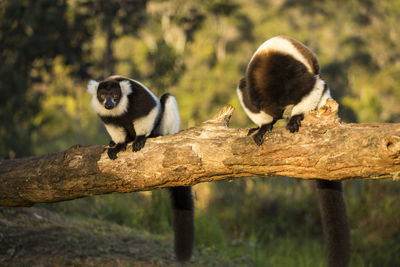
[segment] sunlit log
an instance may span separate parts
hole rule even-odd
[[[60,201],[101,194],[150,190],[173,186],[194,185],[198,183],[245,177],[287,176],[295,178],[337,180],[372,178],[387,178],[398,179],[400,172],[400,124],[349,124],[341,122],[337,116],[338,104],[330,99],[326,106],[306,116],[298,133],[292,134],[283,127],[275,127],[272,132],[268,133],[262,146],[257,146],[251,137],[247,136],[248,129],[229,128],[228,124],[234,108],[226,105],[214,118],[199,125],[172,135],[149,139],[141,152],[131,152],[130,147],[124,152],[119,153],[117,160],[110,160],[107,155],[105,146],[76,146],[65,151],[34,157],[6,160],[0,161],[0,206],[29,206],[35,203]]]

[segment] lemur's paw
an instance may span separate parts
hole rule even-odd
[[[257,132],[254,136],[253,134],[253,139],[258,146],[261,146],[263,144],[264,138],[264,133],[263,133],[259,131],[260,132]]]
[[[117,157],[117,153],[118,153],[115,149],[111,148],[109,148],[107,152],[108,155],[111,160],[115,160]]]
[[[264,137],[266,133],[267,132],[271,132],[273,128],[273,126],[276,121],[275,118],[273,121],[267,124],[263,124],[259,129],[257,133],[253,135],[253,139],[258,146],[260,146],[262,145],[264,141]],[[256,130],[255,128],[254,132]]]
[[[298,132],[301,125],[301,121],[304,119],[304,115],[302,114],[298,115],[296,115],[290,118],[289,122],[287,123],[286,127],[291,133]]]
[[[141,150],[145,145],[146,141],[146,139],[144,136],[143,138],[139,137],[133,142],[132,146],[132,150],[133,152],[137,152]]]
[[[109,145],[111,147],[113,147],[117,144],[112,140],[110,140]]]
[[[117,158],[117,154],[121,151],[125,151],[126,149],[126,143],[122,143],[120,144],[116,144],[116,146],[114,147],[108,148],[108,149],[107,153],[109,157],[111,160],[115,160]]]
[[[120,151],[126,151],[126,145],[128,144],[124,143],[120,148],[119,152]]]
[[[132,150],[133,152],[137,152],[141,150],[144,146],[145,144],[146,143],[142,141],[140,142],[135,141],[132,145]]]

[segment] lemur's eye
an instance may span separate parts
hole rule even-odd
[[[114,93],[113,98],[118,98],[118,94],[115,94]]]
[[[105,95],[104,94],[100,94],[100,98],[103,99],[105,99]]]

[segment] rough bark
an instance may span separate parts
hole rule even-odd
[[[262,146],[258,147],[251,138],[247,136],[248,129],[229,128],[228,123],[234,107],[227,106],[213,119],[205,122],[196,127],[185,130],[173,135],[149,139],[141,152],[132,153],[129,146],[126,152],[119,153],[116,160],[110,160],[105,152],[107,146],[76,146],[65,151],[33,157],[0,161],[0,206],[28,206],[41,202],[55,202],[99,194],[150,190],[173,186],[193,185],[198,183],[243,177],[262,176],[286,176],[298,178],[336,180],[368,178],[389,178],[398,179],[400,171],[400,124],[343,124],[337,116],[338,104],[334,101],[329,99],[327,106],[306,116],[298,133],[292,134],[283,127],[275,127],[272,132],[268,133]]]

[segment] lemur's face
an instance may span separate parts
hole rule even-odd
[[[106,82],[101,82],[98,87],[97,94],[98,101],[107,109],[112,109],[117,106],[121,98],[121,89],[119,83],[114,81],[104,81]]]

